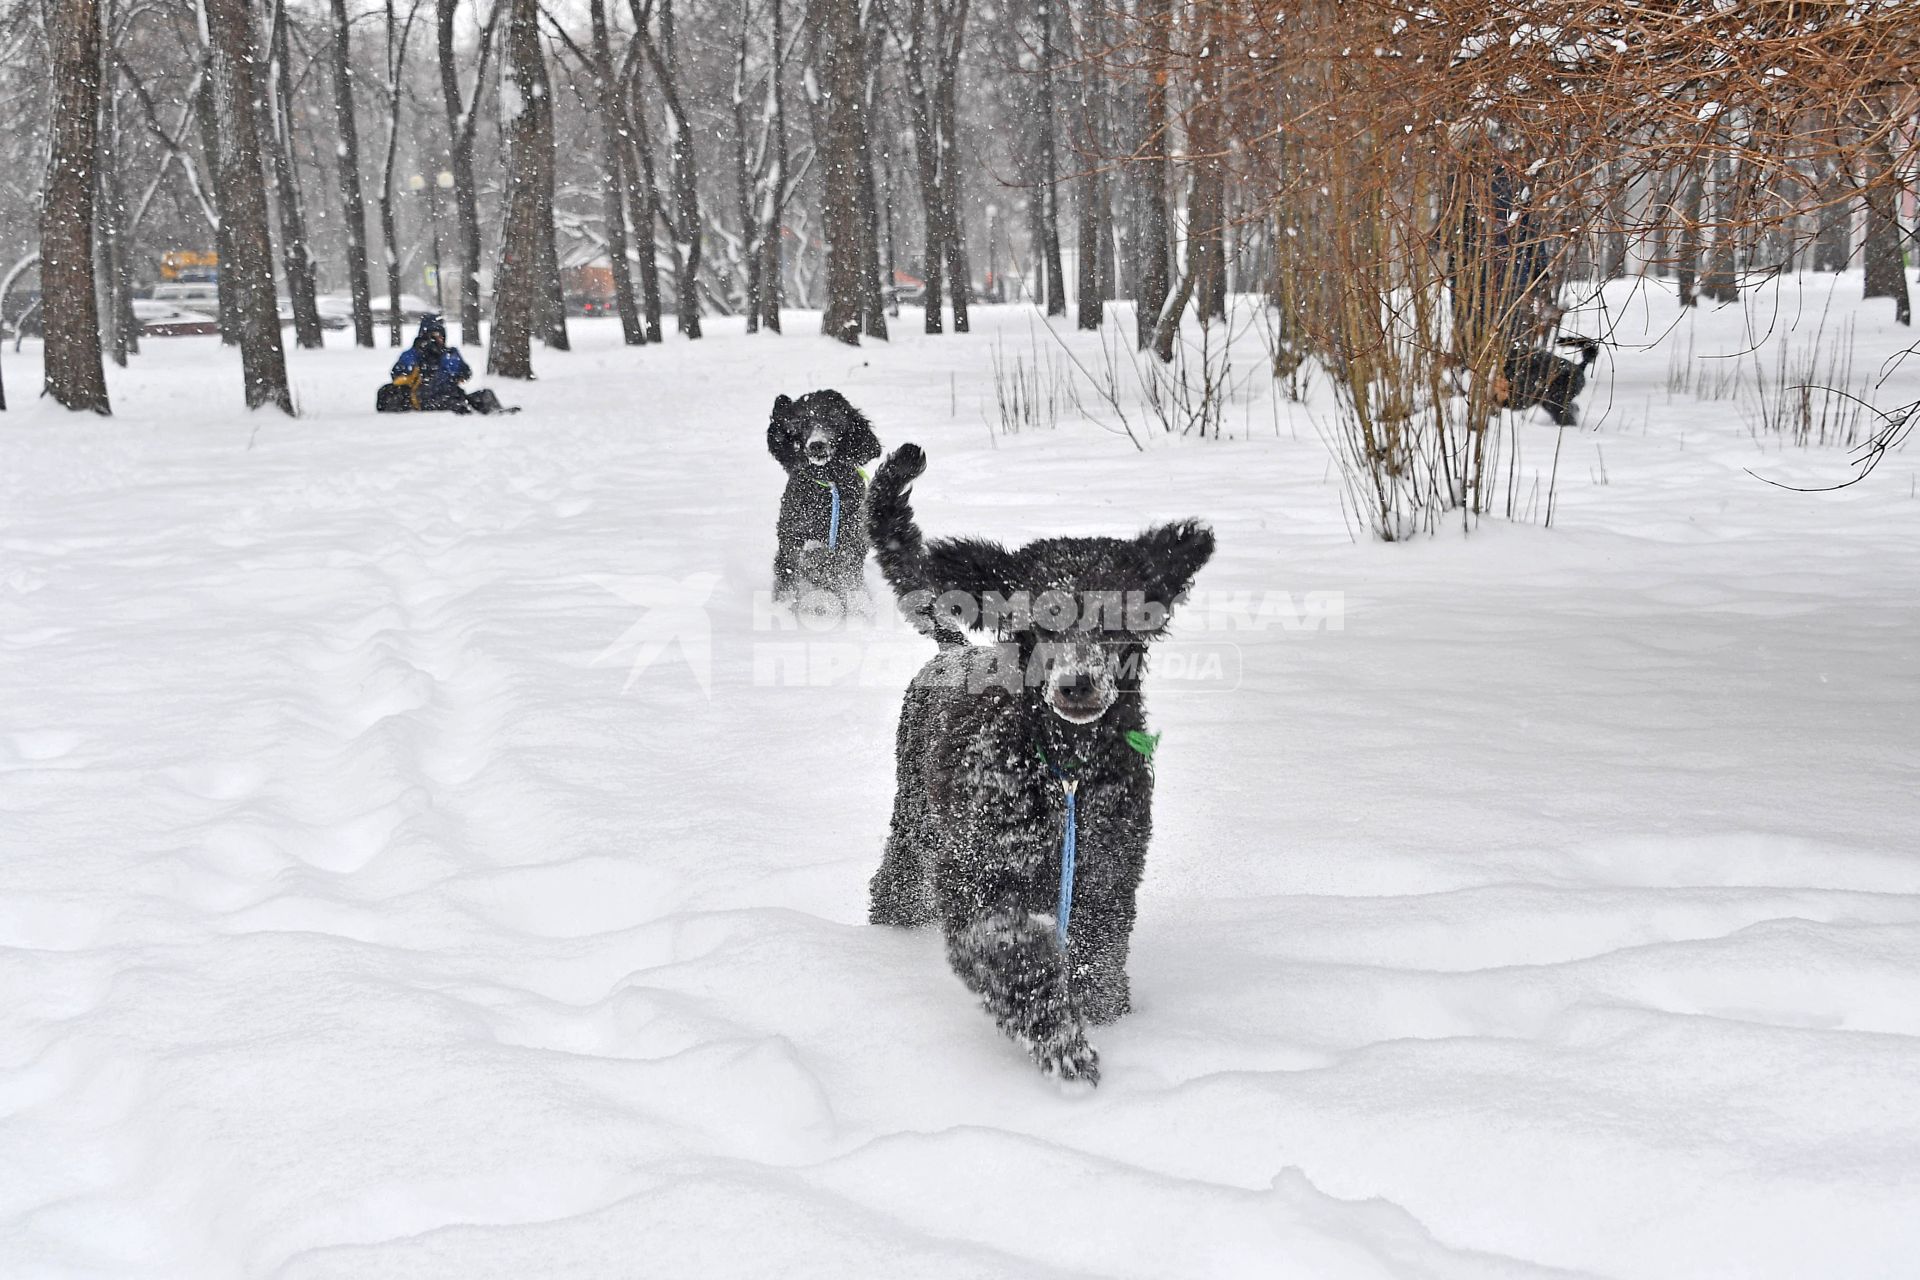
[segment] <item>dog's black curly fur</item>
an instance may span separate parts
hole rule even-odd
[[[1496,389],[1496,400],[1506,408],[1525,409],[1537,405],[1547,411],[1559,426],[1572,426],[1577,422],[1572,404],[1584,389],[1590,367],[1596,360],[1599,344],[1592,338],[1568,336],[1557,339],[1557,345],[1579,349],[1581,360],[1576,362],[1522,342],[1516,342],[1507,353]]]
[[[780,394],[774,404],[767,433],[768,450],[789,476],[781,501],[774,568],[775,599],[792,600],[816,591],[832,593],[842,599],[865,598],[864,565],[870,545],[865,510],[868,486],[859,468],[882,453],[879,442],[866,418],[838,391],[827,389],[809,393],[796,400]],[[836,546],[828,548],[834,488],[838,488],[841,512]]]
[[[904,490],[926,465],[923,451],[909,443],[892,454],[874,479],[870,531],[883,572],[909,612],[941,645],[907,690],[897,732],[897,790],[883,862],[871,882],[870,921],[904,928],[940,920],[950,964],[996,1020],[1049,1075],[1098,1083],[1098,1059],[1085,1025],[1115,1020],[1131,1008],[1126,961],[1151,825],[1151,760],[1126,735],[1146,730],[1140,687],[1146,645],[1215,548],[1211,530],[1191,521],[1159,526],[1136,539],[1052,537],[1014,550],[971,538],[923,542]],[[1149,606],[1133,619],[1110,616],[1060,635],[1031,620],[1004,630],[995,647],[970,645],[958,621],[928,603],[944,593],[1009,596],[1019,592],[1134,593]],[[1050,655],[1076,648],[1103,666],[1080,681],[1079,695],[1102,673],[1110,674],[1109,704],[1086,723],[1072,722],[1053,700],[1071,685]],[[1067,947],[1063,953],[1054,933],[1068,781],[1077,787],[1077,865]]]

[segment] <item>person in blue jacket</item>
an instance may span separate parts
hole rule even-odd
[[[472,371],[457,348],[447,346],[445,324],[438,315],[423,314],[415,340],[393,365],[390,383],[380,388],[375,401],[378,412],[436,411],[494,413],[504,409],[491,389],[465,393],[459,385],[471,377]]]

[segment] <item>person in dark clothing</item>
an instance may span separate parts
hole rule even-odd
[[[1496,349],[1531,338],[1529,331],[1544,313],[1554,313],[1550,242],[1537,226],[1528,183],[1503,159],[1495,159],[1486,171],[1456,178],[1455,198],[1460,214],[1459,234],[1449,271],[1456,339],[1462,351],[1473,351],[1491,336]]]
[[[445,324],[438,315],[424,314],[414,342],[393,365],[390,383],[380,388],[375,401],[378,412],[436,411],[493,413],[506,411],[490,389],[467,393],[459,386],[473,374],[458,349],[447,346]]]

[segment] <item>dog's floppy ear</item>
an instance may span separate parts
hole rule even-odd
[[[957,620],[977,629],[982,623],[984,612],[982,603],[987,596],[1010,597],[1017,588],[1019,579],[1017,555],[998,542],[974,538],[944,538],[928,544],[925,556],[925,586],[937,598],[948,593],[961,593],[971,604]]]
[[[1183,520],[1155,527],[1142,534],[1135,542],[1136,553],[1139,557],[1142,589],[1147,598],[1169,608],[1184,597],[1194,578],[1214,553],[1215,539],[1211,528],[1192,520]]]
[[[857,410],[847,405],[847,425],[838,447],[857,466],[881,455],[882,448],[867,418]]]
[[[776,397],[767,431],[767,441],[769,452],[785,469],[792,470],[800,461],[802,444],[792,427],[791,412],[795,401],[783,394]]]

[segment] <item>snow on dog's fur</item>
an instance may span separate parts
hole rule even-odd
[[[1098,1059],[1085,1026],[1117,1019],[1130,1009],[1126,959],[1151,826],[1152,768],[1140,687],[1146,647],[1215,547],[1210,529],[1191,521],[1163,525],[1132,539],[1073,537],[1043,539],[1014,550],[983,540],[947,539],[924,544],[904,490],[926,467],[923,451],[907,443],[886,460],[873,485],[870,531],[882,569],[910,617],[942,646],[907,689],[897,735],[897,791],[882,865],[871,881],[870,919],[877,924],[916,926],[938,918],[945,931],[949,963],[1001,1026],[1049,1075],[1098,1082]],[[1077,788],[1077,862],[1065,949],[1056,940],[1056,921],[1068,785]],[[998,611],[1000,644],[972,646],[959,625],[991,625]]]
[[[768,450],[789,475],[779,511],[773,593],[778,600],[802,599],[813,591],[831,593],[844,603],[865,602],[864,564],[869,547],[865,509],[867,485],[859,467],[882,453],[879,442],[866,418],[838,391],[827,389],[809,393],[796,400],[782,394],[775,400],[767,433]],[[840,510],[836,527],[832,510],[837,497]]]

